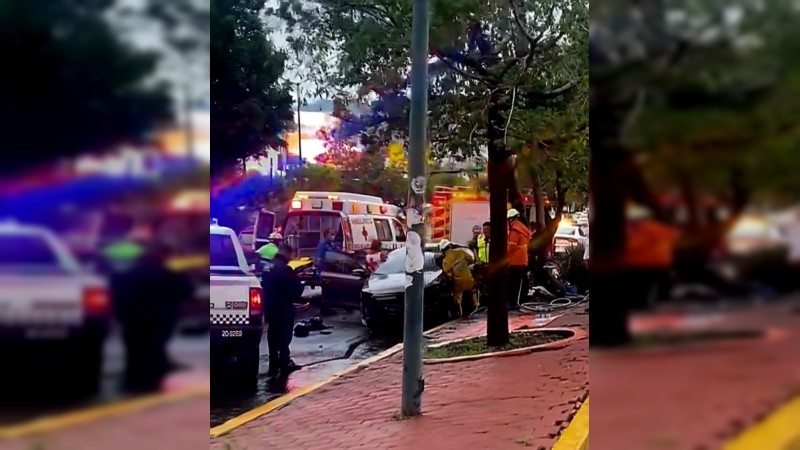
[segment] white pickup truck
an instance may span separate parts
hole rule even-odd
[[[264,319],[260,281],[253,273],[248,265],[240,243],[236,234],[232,229],[220,226],[213,221],[210,227],[210,314],[212,367],[232,370],[234,375],[241,383],[253,384],[257,382],[260,354],[260,344],[263,333]]]
[[[13,373],[29,373],[34,378],[42,376],[49,382],[63,383],[65,389],[78,393],[92,393],[99,387],[104,342],[107,336],[111,317],[111,306],[106,284],[103,279],[85,271],[64,243],[51,231],[43,227],[5,222],[0,224],[0,327],[0,352],[7,364],[22,364],[23,366],[6,366],[0,375],[5,379]],[[25,381],[33,381],[29,376]]]

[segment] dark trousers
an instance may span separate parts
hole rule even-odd
[[[273,376],[280,371],[284,371],[289,365],[290,361],[290,345],[292,338],[292,326],[285,324],[270,324],[267,333],[267,337],[269,356],[269,366],[268,373]]]
[[[160,388],[161,382],[169,367],[169,363],[166,348],[166,344],[161,333],[156,330],[133,327],[126,327],[123,334],[126,351],[126,365],[124,382],[126,390],[134,392],[142,392],[155,391]]]
[[[527,278],[527,266],[509,266],[508,271],[508,301],[510,309],[518,309],[519,303],[524,302],[527,296],[528,287]]]

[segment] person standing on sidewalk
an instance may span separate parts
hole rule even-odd
[[[268,325],[267,337],[269,356],[268,376],[272,378],[286,377],[293,370],[298,368],[291,363],[289,347],[292,339],[294,323],[294,304],[299,301],[304,288],[293,269],[288,264],[294,251],[289,245],[283,244],[273,259],[273,265],[269,271],[265,271],[262,277],[262,289],[265,296]]]
[[[528,254],[531,236],[531,231],[520,218],[520,213],[513,208],[508,210],[507,217],[509,226],[507,248],[507,255],[509,275],[509,296],[508,301],[510,310],[516,310],[521,300],[527,290]]]

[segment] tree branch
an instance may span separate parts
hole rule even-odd
[[[474,80],[485,83],[489,82],[486,77],[476,74],[470,73],[460,68],[446,57],[444,54],[438,51],[433,52],[445,66],[466,78]]]
[[[568,92],[574,88],[578,85],[578,80],[572,80],[565,83],[561,86],[557,88],[547,91],[539,91],[531,92],[526,95],[526,98],[531,101],[552,99],[560,96]]]

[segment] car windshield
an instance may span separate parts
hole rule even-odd
[[[209,252],[210,262],[210,266],[223,267],[238,267],[239,263],[233,239],[230,236],[222,234],[210,234],[210,241]]]
[[[576,234],[576,228],[574,227],[568,226],[566,227],[559,227],[557,230],[557,234],[562,235],[572,235]]]
[[[37,235],[24,235],[4,235],[0,236],[0,266],[36,266],[57,267],[62,264],[57,254],[44,237]]]
[[[405,272],[405,248],[391,252],[387,259],[375,272],[377,274],[381,274],[385,275],[403,273]],[[435,262],[435,254],[430,252],[425,252],[425,261],[423,270],[426,272],[437,271],[439,269]]]

